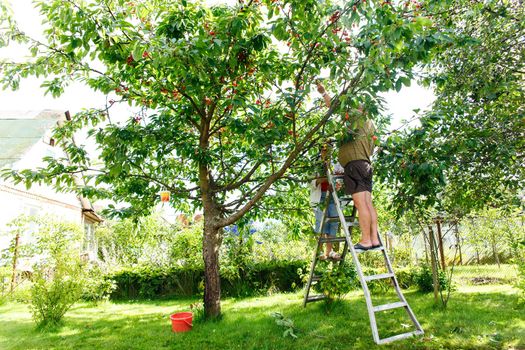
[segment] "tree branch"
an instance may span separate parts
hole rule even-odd
[[[274,182],[284,174],[302,151],[304,147],[321,127],[325,124],[339,106],[340,104],[340,97],[347,94],[351,88],[355,88],[362,75],[364,72],[364,68],[360,66],[360,70],[352,80],[352,83],[342,90],[340,94],[333,101],[332,105],[318,124],[311,129],[295,147],[279,170],[270,176],[256,193],[253,198],[238,211],[228,217],[219,220],[216,224],[218,228],[227,226],[234,223],[248,212],[259,200],[266,192]]]

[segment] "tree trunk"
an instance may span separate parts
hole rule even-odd
[[[499,269],[500,267],[500,263],[498,254],[497,249],[496,242],[493,238],[492,243],[492,247],[493,255],[498,266]]]
[[[220,301],[221,295],[221,291],[219,269],[219,250],[221,242],[221,236],[220,231],[208,222],[215,220],[206,220],[206,214],[205,216],[204,232],[203,241],[204,276],[204,306],[206,319],[215,318],[220,317],[221,309]]]
[[[441,225],[441,220],[438,218],[436,221],[437,230],[438,238],[438,244],[439,252],[441,260],[441,267],[445,272],[446,266],[443,243]]]
[[[457,220],[455,223],[455,229],[456,243],[458,248],[459,254],[459,265],[462,265],[463,263],[462,256],[461,243],[459,235],[458,224]]]
[[[206,319],[214,319],[219,317],[221,312],[221,307],[220,303],[221,291],[219,269],[219,252],[222,241],[222,228],[218,224],[221,218],[221,212],[218,207],[216,198],[213,192],[214,182],[213,177],[204,163],[199,165],[199,179],[202,199],[203,211],[203,249],[204,271],[204,311]],[[208,145],[207,141],[201,141],[201,149],[207,149]],[[206,129],[209,125],[204,126]]]
[[[439,282],[438,275],[439,271],[436,253],[435,240],[434,233],[432,228],[433,227],[429,225],[429,237],[431,261],[432,274],[434,294],[434,299],[436,303],[438,302],[439,298]]]
[[[13,253],[12,274],[10,289],[10,292],[13,292],[15,288],[16,284],[17,265],[18,257],[19,245],[20,235],[17,231],[15,238]]]

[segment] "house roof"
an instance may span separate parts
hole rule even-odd
[[[0,111],[0,168],[8,167],[23,158],[26,153],[38,142],[43,139],[47,131],[51,129],[60,121],[65,120],[64,111],[48,110],[44,110],[36,113],[32,112],[12,112]],[[78,197],[84,216],[95,222],[104,221],[94,210],[90,201],[83,197]],[[81,181],[77,177],[75,181]]]
[[[31,118],[31,114],[18,112],[2,112],[0,115],[0,168],[6,167],[20,160],[27,151],[41,139],[43,138],[47,130],[56,125],[57,121],[63,117],[63,112],[50,110],[46,110],[38,113]]]

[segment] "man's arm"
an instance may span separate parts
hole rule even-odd
[[[323,85],[319,82],[317,82],[317,89],[320,94],[322,94],[324,100],[327,107],[330,108],[331,104],[331,98],[326,91]]]

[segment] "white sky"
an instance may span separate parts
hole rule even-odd
[[[87,87],[78,83],[70,86],[63,95],[56,99],[49,95],[44,97],[44,91],[40,86],[42,80],[31,77],[21,81],[20,89],[16,91],[0,91],[0,109],[22,111],[31,110],[36,111],[44,109],[70,110],[73,114],[85,108],[105,106],[106,98],[103,94],[94,92]],[[409,120],[414,114],[413,109],[418,108],[422,110],[428,108],[434,99],[432,91],[424,88],[413,82],[411,86],[403,88],[400,93],[393,91],[383,95],[387,102],[386,113],[394,115],[391,128],[397,128],[402,124],[402,120]],[[12,0],[11,4],[20,28],[33,37],[41,38],[41,26],[38,11],[33,8],[30,0]],[[11,47],[0,49],[0,58],[22,58],[27,52],[23,47],[15,46]],[[236,0],[207,0],[209,4],[222,2],[233,3]]]

